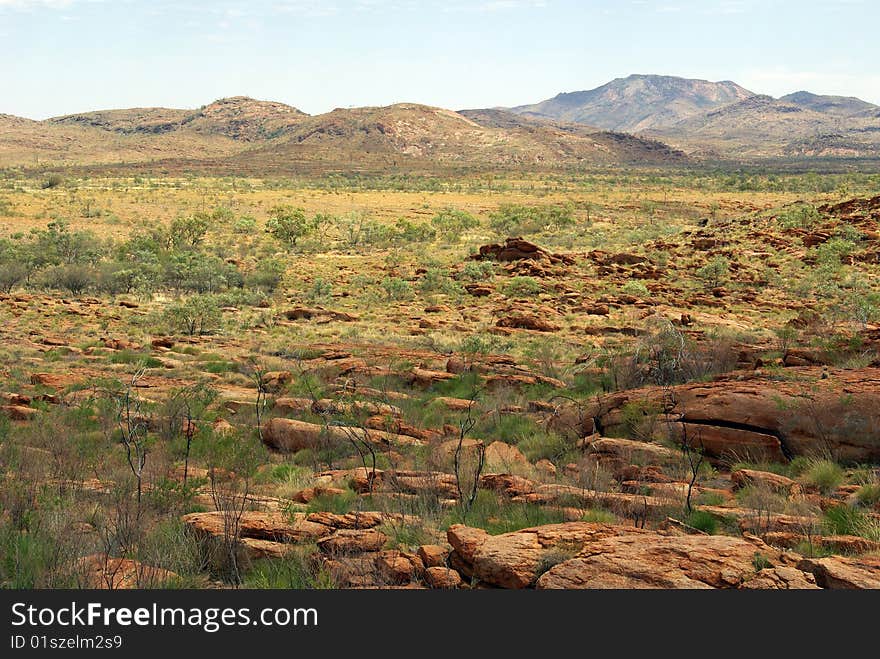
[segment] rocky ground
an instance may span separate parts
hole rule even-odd
[[[156,300],[60,295],[20,290],[0,295],[5,349],[0,382],[3,548],[22,575],[28,554],[65,565],[63,581],[35,576],[31,585],[85,585],[114,588],[186,584],[202,587],[482,588],[672,588],[825,589],[880,588],[880,327],[869,322],[829,321],[817,304],[763,286],[760,258],[731,263],[737,279],[698,289],[688,285],[684,253],[734,253],[728,228],[705,226],[667,240],[663,265],[655,256],[660,238],[642,250],[561,250],[515,237],[484,244],[450,267],[453,276],[471,264],[490,263],[497,275],[463,284],[462,297],[423,296],[376,310],[349,302],[347,293],[320,304],[275,299],[247,329],[195,336],[155,332]],[[851,263],[874,267],[879,201],[875,198],[823,206],[825,225],[767,230],[760,218],[744,229],[751,245],[775,245],[790,258],[810,260],[809,248],[829,242],[845,222],[865,235]],[[474,343],[449,346],[434,338],[468,333],[479,326]],[[776,334],[753,331],[772,312],[780,327]],[[540,283],[540,295],[510,289],[524,279]],[[381,328],[367,339],[352,335],[352,329],[371,324]],[[243,309],[227,306],[222,314],[241,320]],[[720,326],[743,331],[719,336]],[[580,354],[554,348],[582,346]]]

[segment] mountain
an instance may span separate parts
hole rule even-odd
[[[797,103],[764,95],[758,95],[683,120],[672,126],[650,131],[651,135],[683,149],[690,154],[708,157],[767,158],[792,157],[880,157],[880,117],[846,116],[840,104],[834,103],[830,111],[822,97],[810,98],[796,95]],[[847,103],[854,112],[857,104]]]
[[[778,100],[803,108],[841,117],[851,117],[860,116],[867,113],[880,111],[880,107],[857,98],[828,95],[819,95],[804,91],[800,91],[782,97]]]
[[[511,111],[518,114],[586,124],[609,130],[631,132],[638,132],[671,126],[687,118],[717,107],[751,97],[753,93],[730,81],[714,82],[669,76],[649,75],[631,75],[625,78],[619,78],[592,90],[563,93],[537,104],[514,107]]]
[[[137,108],[89,112],[36,121],[0,114],[0,166],[99,166],[103,169],[155,165],[170,169],[199,169],[212,172],[285,173],[318,169],[380,169],[388,167],[428,169],[455,166],[476,167],[606,165],[629,163],[680,163],[686,161],[684,154],[655,140],[601,130],[577,124],[546,121],[501,111],[475,111],[470,114],[410,103],[381,107],[339,109],[312,117],[291,106],[240,97],[219,100],[196,110],[160,108]]]
[[[593,131],[579,126],[566,127],[521,117],[500,111],[457,112],[418,104],[404,103],[390,106],[336,110],[302,120],[284,137],[263,146],[240,153],[232,160],[244,167],[269,171],[301,164],[349,165],[353,167],[448,166],[528,166],[646,162],[655,164],[686,161],[683,154],[653,140]]]
[[[58,125],[75,125],[93,127],[121,134],[143,134],[152,135],[179,132],[221,136],[240,141],[255,141],[279,136],[307,115],[296,108],[281,103],[262,101],[242,96],[237,96],[218,100],[195,111],[163,108],[141,108],[101,111],[50,118],[47,123]]]

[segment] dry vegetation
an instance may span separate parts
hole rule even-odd
[[[880,587],[880,284],[880,177],[867,174],[815,175],[633,170],[590,174],[476,174],[457,177],[336,175],[299,179],[144,176],[78,178],[73,174],[7,172],[0,189],[0,582],[4,587],[231,587],[491,586],[512,587]],[[691,562],[673,570],[667,556],[687,550]]]

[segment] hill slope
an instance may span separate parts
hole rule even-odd
[[[761,95],[752,97],[684,120],[673,126],[650,132],[655,136],[694,154],[710,156],[759,158],[792,157],[873,157],[880,155],[880,117],[841,116],[841,108],[831,112],[812,109],[803,105],[824,105],[823,101],[796,104]]]
[[[349,164],[353,167],[399,166],[431,163],[444,166],[461,165],[517,166],[522,165],[599,164],[630,162],[684,162],[684,155],[655,141],[539,122],[496,111],[492,114],[484,114],[480,111],[458,113],[443,109],[415,104],[399,104],[391,106],[337,110],[300,121],[283,139],[239,154],[233,160],[251,168],[267,170],[291,167],[298,163]]]
[[[823,113],[843,117],[854,117],[874,111],[880,111],[880,107],[857,98],[828,95],[819,95],[804,91],[800,91],[781,97],[779,101]]]
[[[714,82],[669,76],[647,75],[631,75],[625,78],[619,78],[592,90],[560,94],[555,97],[536,104],[519,106],[511,109],[514,113],[592,125],[607,130],[637,132],[671,126],[687,118],[717,107],[750,97],[753,93],[730,81]]]
[[[180,132],[221,136],[236,140],[251,141],[276,137],[308,115],[293,107],[280,103],[256,100],[248,97],[238,96],[218,100],[195,111],[163,108],[140,108],[100,111],[58,117],[47,120],[50,124],[94,127],[121,134],[153,135]]]

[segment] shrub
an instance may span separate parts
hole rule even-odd
[[[215,298],[208,295],[195,295],[171,305],[164,312],[172,332],[181,331],[189,336],[206,334],[212,332],[220,325],[221,313]]]
[[[289,247],[295,247],[298,240],[312,233],[316,228],[315,220],[307,218],[304,209],[287,205],[282,205],[272,208],[269,213],[270,216],[265,229],[275,238]]]
[[[872,517],[859,509],[844,505],[828,508],[824,513],[824,526],[829,534],[848,535],[855,535],[880,542],[880,524]]]
[[[0,292],[9,294],[14,287],[27,279],[30,273],[30,269],[27,264],[16,260],[0,260]]]
[[[237,234],[250,234],[255,230],[257,222],[253,216],[247,215],[243,215],[235,222],[232,228],[233,232]]]
[[[705,265],[697,270],[696,276],[704,281],[707,287],[714,288],[720,286],[729,271],[729,262],[724,256],[716,256]]]
[[[259,261],[253,271],[248,274],[244,279],[245,286],[249,288],[256,288],[270,293],[276,290],[280,285],[286,271],[286,264],[282,259],[269,258]]]
[[[243,277],[236,267],[215,256],[196,251],[187,251],[172,252],[167,256],[163,264],[163,279],[166,285],[181,291],[191,291],[202,294],[215,292],[230,287],[244,285]]]
[[[204,213],[197,213],[191,216],[175,218],[172,222],[169,229],[169,239],[172,247],[195,247],[203,241],[209,227],[211,217]]]
[[[632,295],[637,297],[644,298],[651,294],[644,283],[636,280],[630,280],[621,288],[621,292],[625,294]]]
[[[380,285],[385,293],[388,300],[403,300],[411,298],[413,293],[411,283],[398,277],[387,277],[382,280]]]
[[[539,294],[542,290],[542,286],[538,280],[529,276],[515,276],[506,283],[503,289],[503,293],[508,297],[529,296],[534,296]]]
[[[323,303],[329,300],[332,296],[332,283],[325,280],[319,277],[320,278],[315,278],[306,294],[307,299],[311,302],[317,304]]]
[[[573,207],[569,205],[563,206],[530,206],[515,204],[505,204],[489,215],[491,228],[497,232],[506,235],[519,235],[538,232],[550,229],[557,230],[574,224]]]
[[[844,470],[837,464],[829,460],[814,460],[802,477],[804,482],[819,489],[822,494],[828,494],[834,491],[840,485],[844,482],[845,476]]]
[[[405,218],[399,218],[395,225],[398,235],[398,239],[402,242],[406,243],[413,242],[428,242],[435,239],[437,232],[430,226],[425,224],[415,223]]]
[[[880,503],[880,483],[862,485],[855,494],[855,498],[861,505],[868,506],[873,506]]]
[[[96,273],[94,269],[88,266],[77,264],[64,265],[56,266],[48,270],[45,274],[45,280],[47,285],[53,288],[63,289],[69,291],[71,295],[78,296],[88,289],[95,286],[97,282]]]
[[[52,173],[42,180],[40,184],[41,189],[51,189],[59,186],[64,183],[64,179],[62,175],[57,173]]]
[[[458,276],[459,280],[470,281],[481,281],[489,279],[495,275],[496,271],[496,267],[491,261],[469,261],[462,268]]]
[[[432,218],[431,223],[444,238],[458,241],[467,230],[477,227],[479,223],[475,217],[466,211],[461,210],[450,207],[447,207],[440,211]]]
[[[718,519],[712,514],[708,512],[700,510],[692,510],[685,518],[684,522],[690,527],[695,528],[711,535],[716,534],[718,527]]]

